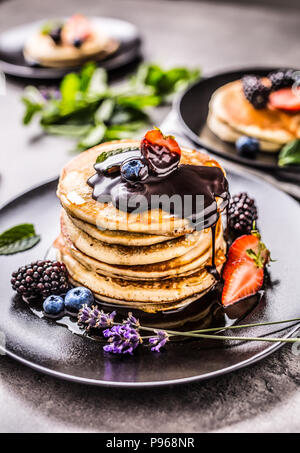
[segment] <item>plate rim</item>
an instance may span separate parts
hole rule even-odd
[[[180,385],[203,381],[218,377],[246,367],[258,362],[271,354],[286,344],[283,342],[278,342],[250,358],[228,367],[215,371],[198,375],[182,378],[158,381],[131,382],[111,381],[99,380],[74,376],[49,369],[21,357],[7,350],[2,346],[0,346],[0,350],[6,355],[20,363],[34,370],[52,377],[58,378],[62,380],[74,383],[100,387],[123,388],[139,388],[162,387],[177,385]],[[281,338],[288,338],[298,331],[300,326],[299,322],[295,327]]]
[[[135,382],[108,381],[79,377],[53,370],[30,361],[8,350],[7,348],[0,345],[0,351],[20,363],[34,370],[47,375],[58,378],[65,381],[81,384],[104,387],[126,388],[160,387],[185,384],[202,381],[221,376],[246,367],[259,361],[268,356],[286,343],[280,341],[270,345],[264,350],[247,359],[230,366],[215,371],[193,376],[166,380]],[[58,180],[59,176],[48,178],[43,182],[34,185],[14,196],[0,206],[0,213],[7,208],[13,203],[24,196],[28,195],[39,188],[52,184]],[[246,171],[246,178],[257,181],[264,185],[271,186],[274,190],[290,200],[299,210],[299,203],[289,195],[266,181],[263,181],[254,175],[250,174]],[[288,338],[300,329],[300,322],[283,329],[288,332],[283,334],[282,338]],[[241,177],[245,177],[245,171],[238,169],[230,169],[228,173],[236,174]]]
[[[279,173],[299,174],[300,169],[300,165],[281,167],[280,166],[266,163],[260,163],[254,160],[244,158],[234,155],[230,155],[214,148],[202,141],[192,129],[187,124],[181,112],[181,107],[184,97],[192,90],[203,82],[216,77],[225,76],[240,72],[250,73],[254,73],[258,71],[264,71],[269,72],[280,69],[280,68],[272,66],[247,66],[245,67],[234,67],[231,69],[224,71],[215,71],[190,85],[190,86],[176,97],[173,102],[173,108],[176,112],[181,126],[183,127],[186,134],[194,143],[211,153],[215,154],[225,159],[247,166],[262,170],[274,170]]]

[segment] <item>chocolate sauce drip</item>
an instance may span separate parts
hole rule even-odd
[[[215,243],[216,229],[216,225],[215,223],[212,227],[211,225],[212,241],[212,264],[207,266],[206,265],[206,270],[212,274],[218,282],[220,279],[220,275],[217,269],[216,270],[215,257]]]
[[[212,228],[212,264],[208,269],[216,278],[218,277],[215,265],[215,228],[220,212],[227,207],[229,198],[228,183],[223,171],[218,167],[190,165],[182,164],[166,177],[150,175],[145,181],[131,184],[123,180],[119,172],[111,173],[105,172],[95,165],[96,173],[88,180],[88,184],[93,188],[93,198],[100,202],[111,202],[118,209],[128,212],[139,212],[147,210],[160,208],[180,218],[185,218],[189,220],[197,231],[207,228]],[[222,198],[222,202],[218,209],[216,197]],[[128,160],[128,152],[122,154],[123,161]],[[170,200],[170,203],[165,203],[164,200]]]

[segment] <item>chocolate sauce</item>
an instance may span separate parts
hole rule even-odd
[[[216,270],[215,259],[215,241],[216,229],[216,225],[215,223],[212,227],[211,225],[212,241],[212,264],[207,266],[206,265],[206,270],[212,274],[218,282],[220,279],[220,275],[217,269]]]
[[[219,216],[219,212],[227,207],[229,197],[227,180],[223,172],[219,167],[190,165],[182,164],[171,173],[163,177],[151,174],[146,180],[131,184],[123,180],[119,172],[110,173],[103,171],[103,162],[100,169],[99,163],[95,165],[96,174],[87,181],[93,189],[93,198],[100,202],[111,202],[116,208],[126,212],[138,212],[160,208],[179,218],[186,218],[191,222],[195,230],[200,230],[212,227],[212,264],[208,270],[218,277],[215,266],[215,226]],[[130,153],[125,152],[117,157],[123,161],[127,160]],[[223,199],[221,206],[217,205],[216,197]],[[107,165],[111,165],[108,158]]]

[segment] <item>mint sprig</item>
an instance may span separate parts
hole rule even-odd
[[[35,246],[40,240],[40,236],[36,234],[33,224],[23,223],[25,224],[20,224],[9,229],[0,234],[0,255],[8,255],[17,253],[22,252],[31,248]]]
[[[118,154],[130,151],[134,151],[140,149],[137,147],[127,147],[123,148],[118,148],[107,152],[103,152],[99,155],[98,156],[96,160],[96,164],[101,163],[108,159],[108,158]]]
[[[281,150],[279,154],[278,162],[279,166],[296,165],[300,165],[300,139],[296,139],[286,144]]]
[[[175,93],[183,89],[189,84],[200,78],[200,73],[199,69],[177,68],[165,69],[150,63],[142,64],[135,75],[129,80],[117,86],[111,86],[108,82],[107,73],[103,68],[99,68],[93,63],[87,63],[79,73],[69,72],[63,79],[60,85],[59,92],[55,97],[49,95],[45,89],[39,90],[34,87],[27,87],[22,98],[25,108],[23,119],[25,125],[30,124],[34,117],[39,119],[40,125],[46,133],[70,136],[76,139],[75,151],[82,151],[106,141],[125,139],[140,136],[151,122],[149,114],[151,108],[170,102]]]

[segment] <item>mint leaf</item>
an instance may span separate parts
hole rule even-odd
[[[60,86],[61,96],[60,110],[63,115],[70,113],[73,111],[78,101],[78,92],[80,95],[81,80],[78,74],[73,73],[69,73],[64,77]]]
[[[100,106],[95,113],[94,119],[96,124],[98,124],[104,122],[108,122],[112,116],[114,110],[115,104],[115,100],[109,98],[104,100],[103,101],[100,105]]]
[[[117,148],[113,150],[107,152],[103,152],[98,156],[96,160],[96,164],[104,162],[108,158],[121,153],[131,151],[137,150],[140,148],[136,147],[127,147],[125,148]]]
[[[0,247],[0,255],[8,255],[17,253],[25,251],[34,247],[40,240],[40,236],[33,236],[25,238],[24,238],[20,240],[4,246]]]
[[[7,255],[16,253],[24,251],[30,249],[40,241],[40,236],[35,234],[35,230],[33,225],[27,223],[15,226],[3,232],[0,236],[0,255]]]
[[[54,124],[50,125],[45,125],[44,128],[45,132],[49,133],[49,134],[66,136],[73,137],[81,137],[87,133],[90,129],[91,126],[89,125],[84,124],[80,125],[70,124]]]
[[[95,97],[97,97],[101,96],[106,93],[108,88],[107,83],[107,75],[106,71],[102,68],[97,68],[94,72],[88,84],[87,89],[87,95],[92,99]]]
[[[59,28],[63,26],[63,24],[62,22],[57,20],[58,21],[49,20],[42,25],[41,29],[41,33],[44,35],[50,34],[51,31],[57,28]]]
[[[279,154],[279,157],[278,162],[279,166],[294,165],[300,165],[300,139],[296,139],[296,140],[290,142],[285,145],[281,150]]]
[[[82,149],[86,149],[97,145],[101,143],[104,137],[106,130],[106,126],[102,123],[101,125],[101,123],[96,126],[90,129],[86,136],[81,140],[78,146]]]
[[[32,86],[28,86],[25,90],[22,98],[22,102],[23,102],[26,108],[25,112],[23,116],[23,124],[26,125],[30,123],[33,117],[37,112],[41,111],[45,102],[45,101],[40,92],[36,87]]]
[[[88,63],[83,66],[83,67],[80,74],[81,78],[81,91],[85,92],[87,89],[89,85],[91,79],[96,69],[96,65],[93,63]]]

